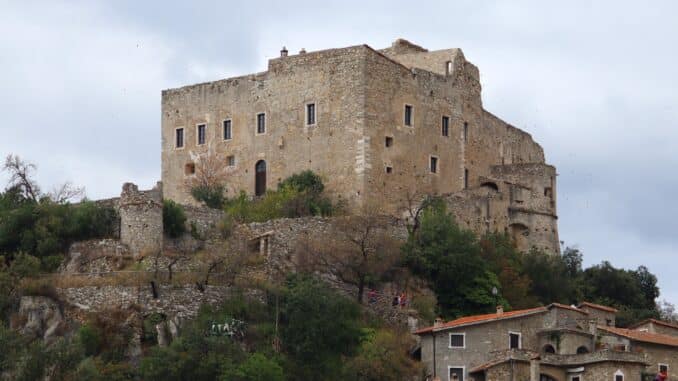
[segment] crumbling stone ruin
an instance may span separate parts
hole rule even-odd
[[[289,55],[286,49],[268,62],[268,71],[162,91],[162,178],[165,197],[183,204],[195,203],[186,184],[196,173],[196,165],[210,155],[222,163],[226,177],[227,194],[231,196],[243,191],[253,195],[261,194],[292,174],[311,169],[322,176],[331,198],[345,201],[350,211],[356,213],[375,205],[386,213],[402,217],[410,202],[432,194],[445,196],[458,221],[480,234],[489,231],[509,232],[524,251],[533,246],[552,252],[559,252],[556,205],[556,170],[545,162],[543,149],[529,134],[503,121],[483,108],[478,68],[467,60],[460,49],[430,51],[399,38],[388,49],[376,50],[366,45]]]

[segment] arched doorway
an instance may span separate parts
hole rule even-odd
[[[259,160],[255,165],[255,195],[258,196],[265,194],[266,190],[266,162],[263,160]]]

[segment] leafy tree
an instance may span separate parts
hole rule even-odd
[[[348,361],[344,369],[345,374],[344,378],[359,381],[398,381],[415,378],[420,372],[421,365],[409,356],[408,352],[413,344],[408,334],[404,332],[396,332],[384,329],[380,329],[366,336],[359,348],[357,354]]]
[[[179,204],[171,200],[163,200],[163,227],[165,234],[173,238],[177,238],[186,232],[186,221],[187,219],[183,209]]]
[[[444,316],[453,317],[468,314],[487,312],[494,309],[495,299],[491,292],[492,288],[501,286],[495,275],[489,270],[485,261],[481,258],[479,245],[473,233],[462,229],[455,223],[451,215],[447,213],[444,202],[434,202],[421,214],[419,227],[415,233],[410,235],[404,249],[407,264],[414,273],[429,281],[438,298],[440,311]],[[504,304],[504,299],[496,301]]]
[[[326,285],[313,278],[303,277],[294,277],[289,280],[283,308],[283,326],[282,333],[284,350],[288,353],[292,361],[288,368],[288,379],[326,379],[331,380],[340,379],[341,357],[353,354],[359,342],[361,335],[358,322],[359,310],[355,303],[329,290]]]
[[[247,358],[244,362],[234,369],[228,368],[221,377],[221,381],[282,381],[285,379],[282,367],[275,361],[266,357],[260,353],[254,353]]]

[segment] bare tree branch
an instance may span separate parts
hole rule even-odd
[[[54,202],[60,204],[81,199],[85,196],[85,191],[84,187],[79,187],[74,185],[70,182],[66,182],[56,187],[47,195]]]
[[[8,187],[10,188],[15,187],[20,188],[25,197],[38,203],[41,195],[39,186],[32,177],[34,171],[38,168],[35,164],[21,160],[19,156],[11,154],[6,157],[3,170],[9,172],[10,176]]]

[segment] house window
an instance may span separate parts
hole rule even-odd
[[[658,369],[660,373],[664,372],[667,373],[669,368],[668,364],[659,363],[658,365]]]
[[[195,164],[193,163],[187,163],[185,166],[185,175],[191,175],[195,174]]]
[[[257,134],[264,134],[266,131],[266,122],[265,113],[260,113],[258,114],[257,115]]]
[[[450,333],[450,339],[449,348],[465,348],[465,333]]]
[[[468,123],[466,122],[464,122],[463,131],[463,141],[466,142],[468,141]]]
[[[624,381],[624,374],[621,370],[617,370],[614,375],[614,381]]]
[[[450,118],[447,116],[443,116],[442,119],[441,128],[441,132],[442,136],[447,137],[449,136],[449,124]]]
[[[385,147],[389,147],[393,146],[393,137],[388,136],[386,137],[385,138]]]
[[[205,144],[206,136],[206,125],[204,124],[199,124],[197,127],[197,145],[201,145]]]
[[[231,167],[235,166],[235,156],[233,155],[229,155],[231,156],[227,156],[227,164],[230,168]]]
[[[413,106],[409,105],[405,105],[404,114],[404,122],[405,126],[412,126],[413,124]]]
[[[306,124],[310,126],[311,125],[315,125],[316,123],[316,110],[315,103],[311,103],[306,105]]]
[[[509,348],[512,349],[520,349],[521,347],[521,333],[517,332],[509,332]]]
[[[463,381],[464,379],[464,367],[448,367],[449,371],[447,372],[449,373],[448,378],[449,381]]]
[[[393,169],[391,166],[387,166],[386,165],[385,170],[387,174],[391,174]]]
[[[430,159],[430,172],[433,173],[438,173],[438,158],[434,156],[431,156]]]
[[[175,132],[175,147],[178,148],[183,148],[184,146],[184,129],[182,128],[177,128]]]
[[[226,140],[231,140],[232,138],[232,121],[230,120],[224,120],[223,123],[223,139]]]
[[[570,379],[570,381],[582,381],[581,378],[581,376],[571,376]]]

